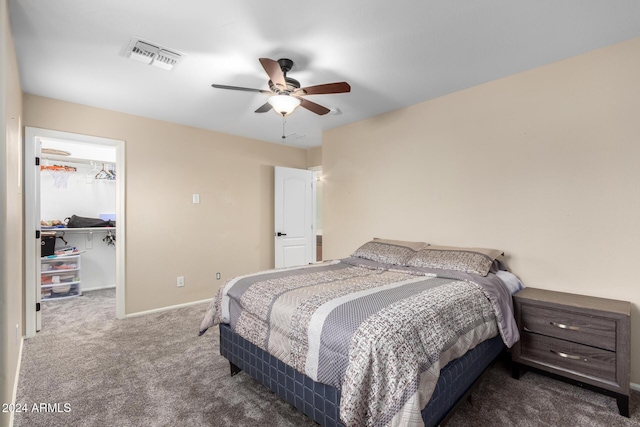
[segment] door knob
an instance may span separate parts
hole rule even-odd
[[[285,233],[277,232],[277,236],[279,237],[282,236],[286,236],[287,234]]]

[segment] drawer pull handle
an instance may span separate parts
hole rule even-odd
[[[580,329],[579,327],[575,326],[567,325],[560,323],[554,322],[550,322],[551,325],[557,327],[561,329],[565,329],[575,331],[579,331]]]
[[[569,359],[574,360],[584,360],[586,363],[587,359],[585,358],[583,358],[579,356],[569,354],[557,351],[551,349],[550,352],[560,357]]]

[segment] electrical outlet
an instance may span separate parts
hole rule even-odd
[[[19,344],[19,324],[16,324],[15,340],[16,344]]]
[[[185,281],[184,276],[178,276],[177,279],[177,287],[184,287],[185,283]]]
[[[219,273],[216,273],[216,279],[219,280],[221,279],[221,273],[217,272]]]

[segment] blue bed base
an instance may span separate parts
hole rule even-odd
[[[316,382],[291,367],[233,332],[227,324],[220,324],[220,354],[230,361],[232,375],[242,370],[322,426],[328,427],[341,426],[339,415],[340,391],[331,386]],[[436,426],[447,421],[455,409],[470,393],[483,374],[506,348],[499,335],[480,344],[461,357],[451,362],[442,370],[433,395],[427,406],[421,412],[426,427]]]

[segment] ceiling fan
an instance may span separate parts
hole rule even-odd
[[[285,75],[290,71],[294,64],[292,60],[283,58],[276,61],[268,58],[259,58],[260,62],[270,79],[268,83],[270,90],[255,89],[242,87],[212,84],[213,88],[257,92],[270,95],[269,100],[254,112],[263,113],[273,109],[276,113],[284,117],[290,114],[299,106],[319,115],[329,114],[330,109],[306,99],[302,96],[309,95],[333,94],[350,92],[350,85],[345,82],[323,84],[301,88],[298,81]]]

